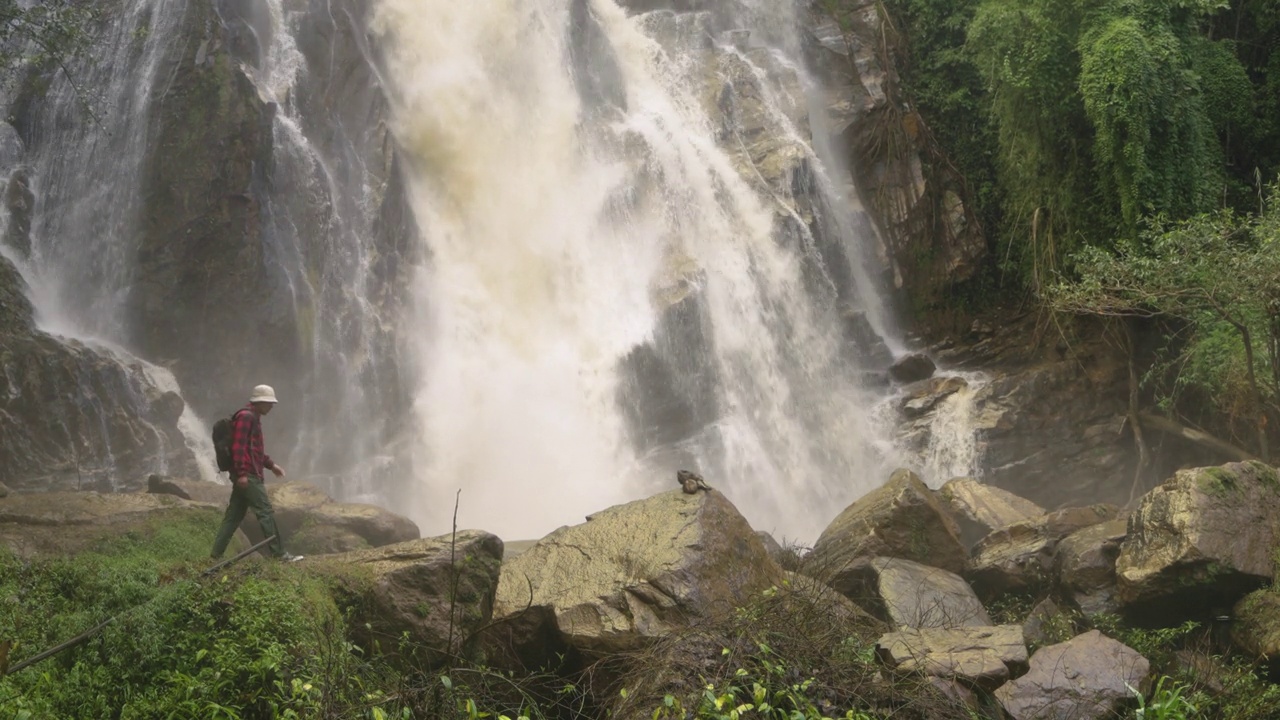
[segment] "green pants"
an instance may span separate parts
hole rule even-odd
[[[271,553],[278,557],[284,554],[283,544],[276,527],[273,509],[261,478],[249,475],[248,485],[243,488],[233,486],[230,500],[211,552],[211,557],[220,559],[243,519],[248,509],[252,508],[258,520],[265,537],[276,536],[269,546]]]

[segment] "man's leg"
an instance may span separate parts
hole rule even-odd
[[[217,533],[211,553],[211,557],[216,559],[221,558],[236,531],[239,527],[245,515],[248,505],[245,491],[238,488],[233,487],[230,499],[221,525]]]
[[[273,556],[280,557],[284,555],[283,543],[275,524],[273,508],[268,497],[263,481],[258,478],[250,477],[246,493],[248,504],[254,511],[265,537],[275,536],[275,540],[269,545]]]

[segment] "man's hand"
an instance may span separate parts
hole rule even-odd
[[[277,464],[273,464],[273,466],[269,469],[278,477],[285,477],[286,473],[285,469],[281,465]]]
[[[236,488],[245,489],[248,485],[248,476],[243,475],[236,478],[235,483]]]

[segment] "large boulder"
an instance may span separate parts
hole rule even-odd
[[[1121,544],[1127,535],[1127,520],[1117,519],[1098,524],[1073,533],[1060,542],[1056,551],[1059,583],[1061,589],[1070,596],[1085,615],[1116,612],[1119,607],[1117,597],[1115,567]]]
[[[991,619],[969,586],[961,577],[948,571],[897,558],[872,558],[860,567],[859,571],[848,576],[852,582],[846,586],[846,593],[852,600],[895,627],[910,628],[948,628],[991,625]]]
[[[1247,592],[1272,579],[1274,572],[1274,551],[1280,540],[1280,473],[1263,463],[1253,461],[1178,471],[1172,479],[1148,493],[1130,519],[1128,535],[1122,545],[1116,563],[1120,600],[1135,615],[1156,623],[1174,614],[1181,616],[1228,607]]]
[[[525,638],[509,633],[503,640],[514,653],[528,661],[537,650],[528,646],[550,637],[592,657],[638,649],[696,619],[729,612],[752,596],[784,581],[783,571],[770,559],[763,543],[732,503],[716,490],[689,495],[675,490],[592,514],[586,523],[558,529],[503,567],[495,608],[495,619],[524,623]]]
[[[805,560],[802,571],[823,580],[842,592],[851,592],[863,565],[872,557],[897,557],[912,560],[953,572],[960,572],[965,566],[966,552],[959,539],[959,530],[954,520],[929,488],[911,471],[897,470],[886,484],[853,502],[828,525]]]
[[[918,672],[932,676],[957,679],[966,685],[992,690],[1026,667],[1028,656],[1021,625],[1006,625],[989,627],[937,628],[905,629],[882,636],[876,644],[877,657],[889,668],[899,672],[912,673]]]
[[[969,547],[996,530],[1017,523],[1031,521],[1045,514],[1045,510],[1035,503],[1002,489],[969,477],[951,479],[940,488],[939,494],[958,519],[962,542]]]
[[[149,533],[153,528],[170,521],[187,521],[207,525],[210,545],[220,512],[205,505],[190,502],[176,497],[133,493],[103,493],[88,491],[80,492],[20,493],[0,499],[0,546],[21,557],[74,554],[107,539],[131,533]],[[241,534],[234,541],[230,551],[237,552],[249,545]]]
[[[277,527],[291,552],[306,554],[341,552],[367,547],[378,547],[420,538],[419,530],[415,523],[407,518],[373,505],[336,502],[316,486],[304,481],[292,481],[283,483],[266,483],[267,493],[273,507]],[[231,491],[230,485],[225,485],[153,476],[149,480],[148,489],[150,493],[174,495],[203,503],[225,506]],[[255,544],[265,537],[254,514],[249,511],[240,527]]]
[[[1145,689],[1150,666],[1148,660],[1131,648],[1092,630],[1063,643],[1043,648],[1032,655],[1028,673],[997,689],[994,694],[1013,720],[1101,720],[1114,717],[1137,698],[1129,688]]]
[[[325,563],[341,574],[354,567],[358,572],[352,578],[352,587],[362,594],[358,620],[352,623],[361,641],[371,646],[377,642],[383,649],[395,649],[404,633],[425,652],[425,661],[432,664],[470,652],[479,631],[491,620],[503,553],[503,542],[497,537],[484,531],[466,530],[451,536],[419,539],[378,548],[351,552],[326,558]]]
[[[1054,558],[1058,543],[1067,536],[1077,531],[1115,518],[1118,511],[1114,506],[1099,504],[1091,506],[1065,509],[1046,514],[1032,520],[1020,522],[997,530],[979,542],[973,549],[967,576],[980,597],[989,598],[1010,592],[1045,590],[1053,584],[1055,567]]]

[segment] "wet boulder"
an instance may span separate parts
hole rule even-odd
[[[1010,592],[1046,589],[1053,585],[1055,566],[1054,558],[1058,543],[1071,533],[1115,518],[1118,511],[1115,506],[1100,504],[1091,506],[1065,509],[1046,514],[1032,520],[1019,522],[995,531],[982,540],[973,548],[967,577],[980,597],[989,598]]]
[[[929,488],[911,471],[897,470],[886,484],[853,502],[828,525],[805,560],[801,571],[819,578],[847,595],[863,565],[872,557],[898,557],[926,564],[952,572],[960,572],[965,566],[966,552],[959,539],[959,531],[954,520]]]
[[[940,488],[939,494],[958,520],[962,541],[968,548],[995,530],[1017,523],[1031,521],[1045,514],[1045,510],[1035,503],[1000,488],[986,484],[974,478],[961,477],[950,480]]]
[[[1120,600],[1129,612],[1152,622],[1183,618],[1195,613],[1215,610],[1224,603],[1228,607],[1246,593],[1272,579],[1274,572],[1274,551],[1280,540],[1280,473],[1263,463],[1253,461],[1178,471],[1173,478],[1148,493],[1130,519],[1128,536],[1122,543],[1116,566]]]
[[[997,689],[994,694],[1013,720],[1101,720],[1114,717],[1137,699],[1129,688],[1145,689],[1150,666],[1148,660],[1134,650],[1093,630],[1062,643],[1043,648],[1030,657],[1028,673]]]
[[[495,619],[522,625],[516,633],[499,626],[489,635],[501,635],[506,652],[533,663],[539,650],[550,653],[559,644],[593,657],[639,649],[701,617],[728,612],[750,598],[785,581],[783,570],[770,558],[763,543],[732,503],[718,491],[688,494],[675,490],[592,514],[586,523],[557,529],[503,567],[495,605]]]
[[[1026,667],[1028,656],[1021,626],[1016,625],[949,628],[909,628],[881,636],[876,645],[877,656],[887,668],[904,673],[921,673],[931,676],[958,680],[964,685],[993,690]]]
[[[937,366],[928,356],[921,353],[913,353],[900,358],[890,366],[889,371],[891,377],[898,383],[907,384],[927,379],[933,376]]]
[[[503,544],[500,538],[483,531],[465,530],[451,536],[418,539],[386,546],[329,556],[320,561],[346,579],[348,590],[356,594],[359,616],[351,624],[361,642],[371,646],[376,641],[392,647],[404,633],[420,646],[427,664],[434,664],[450,657],[467,656],[473,649],[475,635],[491,620],[503,553]]]

